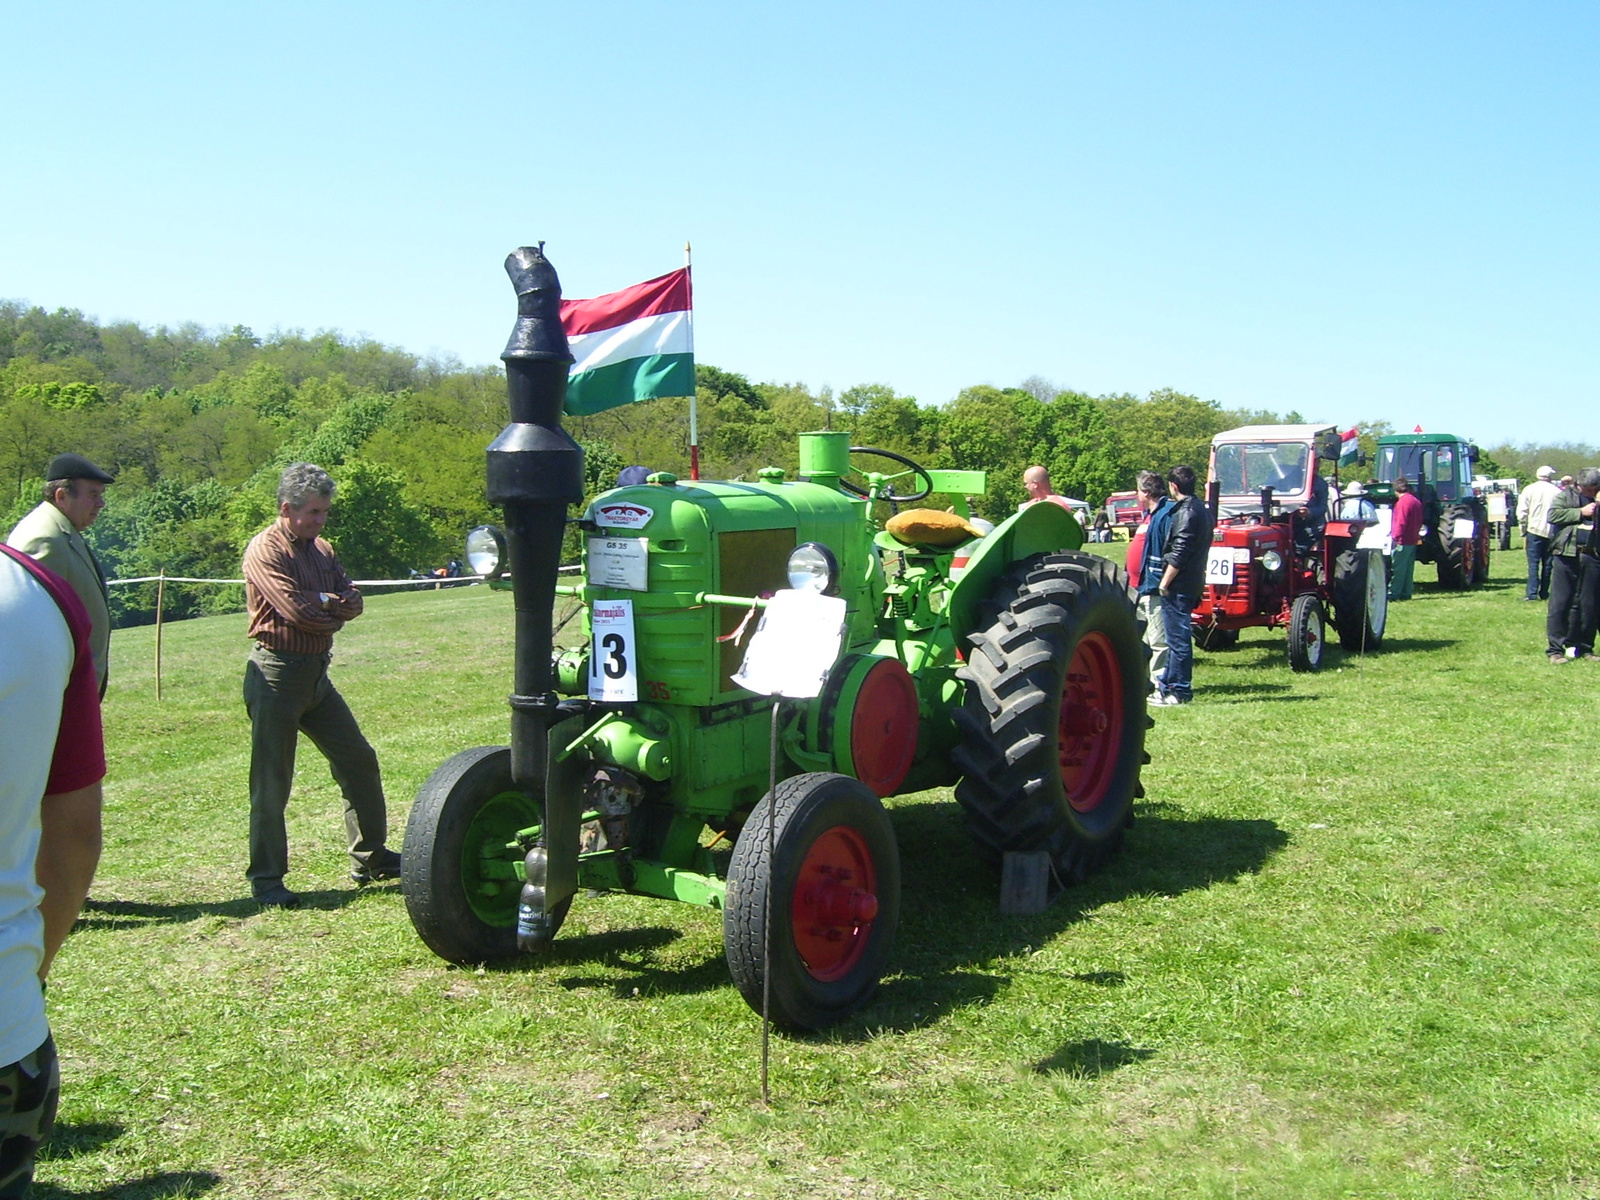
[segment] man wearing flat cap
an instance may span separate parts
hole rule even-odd
[[[91,650],[102,698],[108,677],[110,628],[109,595],[104,574],[82,533],[92,525],[105,503],[105,487],[114,481],[112,476],[79,454],[65,453],[55,456],[48,465],[42,503],[20,521],[8,535],[6,544],[27,554],[66,580],[80,597],[91,618]]]

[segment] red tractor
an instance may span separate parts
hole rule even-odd
[[[1205,593],[1194,611],[1195,641],[1206,650],[1234,645],[1243,627],[1286,628],[1289,664],[1295,671],[1313,671],[1321,665],[1329,619],[1346,651],[1376,650],[1381,644],[1387,615],[1387,573],[1378,536],[1362,539],[1374,522],[1329,519],[1329,483],[1316,472],[1320,459],[1338,460],[1340,438],[1334,425],[1251,425],[1215,435],[1211,452],[1208,499],[1217,524],[1208,558]]]

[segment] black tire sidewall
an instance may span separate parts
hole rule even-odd
[[[422,786],[409,814],[403,846],[402,891],[412,923],[426,944],[444,959],[461,964],[473,964],[511,957],[517,953],[514,907],[511,921],[503,927],[486,923],[466,900],[461,867],[468,829],[487,801],[513,789],[509,746],[485,746],[462,751],[441,765]]]
[[[833,1024],[868,1002],[887,965],[900,912],[901,868],[893,826],[879,798],[865,785],[846,775],[810,772],[781,782],[777,787],[772,870],[768,871],[767,838],[768,809],[774,797],[763,797],[743,826],[729,865],[724,910],[724,948],[736,986],[753,1009],[761,1011],[763,976],[771,970],[771,1017],[787,1028],[814,1030]],[[805,854],[822,834],[839,825],[859,833],[873,858],[879,909],[860,959],[838,980],[820,981],[808,971],[791,934],[793,895]],[[772,963],[764,963],[763,924],[767,888],[772,887]]]

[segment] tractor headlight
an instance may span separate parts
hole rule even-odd
[[[836,588],[839,570],[837,560],[828,547],[816,542],[808,542],[796,547],[789,557],[787,564],[787,574],[790,587],[798,591],[811,591],[823,594],[832,594]]]
[[[1276,550],[1268,550],[1262,555],[1260,560],[1264,569],[1269,572],[1277,572],[1283,565],[1283,558]]]
[[[495,526],[483,525],[470,530],[466,540],[466,556],[473,573],[488,578],[496,576],[506,556],[504,536]]]

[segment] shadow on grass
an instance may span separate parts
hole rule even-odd
[[[75,1191],[36,1181],[28,1193],[32,1200],[154,1200],[167,1197],[192,1197],[202,1195],[221,1183],[221,1177],[211,1172],[200,1171],[160,1172],[159,1173],[92,1191]]]
[[[1258,872],[1290,839],[1272,820],[1185,817],[1169,804],[1140,804],[1123,853],[1090,881],[1064,890],[1044,912],[1027,916],[1004,916],[998,910],[999,872],[976,857],[963,830],[960,808],[953,800],[895,804],[892,813],[902,857],[901,921],[891,962],[893,970],[865,1011],[818,1037],[852,1042],[883,1032],[904,1032],[933,1023],[953,1010],[986,1004],[1013,981],[1009,959],[1023,959],[1099,909],[1132,897],[1179,895]],[[1122,971],[1106,966],[1059,977],[1063,986],[1119,987],[1128,981]],[[1064,1062],[1044,1069],[1068,1069]],[[1144,1052],[1130,1051],[1129,1062]],[[1037,967],[1018,968],[1037,975]]]
[[[1039,1074],[1064,1074],[1077,1078],[1094,1079],[1120,1068],[1153,1057],[1155,1051],[1118,1042],[1107,1042],[1097,1038],[1090,1038],[1062,1045],[1054,1054],[1034,1064],[1032,1070]]]
[[[183,1171],[179,1172],[163,1172],[85,1192],[67,1189],[45,1182],[35,1181],[28,1194],[36,1200],[153,1200],[160,1197],[194,1197],[209,1191],[221,1182],[221,1176],[205,1171]],[[64,1162],[99,1150],[125,1133],[124,1126],[111,1123],[58,1124],[37,1155],[39,1163]]]
[[[111,930],[137,928],[156,924],[181,923],[212,916],[243,919],[270,911],[249,896],[227,901],[165,904],[148,902],[88,899],[74,928],[93,930]],[[301,891],[299,910],[336,911],[358,900],[363,890],[377,895],[398,891],[398,884],[386,885],[379,884],[364,889]]]
[[[662,966],[652,960],[656,952],[683,938],[680,930],[663,927],[643,927],[556,939],[549,957],[541,962],[522,961],[503,964],[509,971],[600,965],[620,974],[570,974],[556,978],[557,985],[568,990],[591,988],[608,990],[619,999],[703,993],[729,984],[726,965],[721,953],[708,954],[695,964]]]
[[[1458,640],[1449,638],[1414,638],[1388,636],[1384,639],[1382,653],[1388,653],[1412,651],[1428,651],[1449,648],[1458,644]]]

